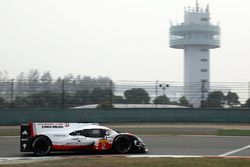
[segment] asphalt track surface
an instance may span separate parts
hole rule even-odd
[[[250,137],[229,137],[207,136],[181,136],[153,135],[148,135],[144,136],[140,136],[146,144],[149,151],[146,155],[149,156],[153,155],[154,156],[183,156],[181,155],[188,156],[237,156],[250,157]],[[8,157],[32,157],[34,154],[21,153],[19,150],[19,137],[0,137],[0,159]],[[74,153],[69,152],[65,153],[54,153],[49,156],[68,156],[81,155],[85,156],[92,155],[91,153]]]

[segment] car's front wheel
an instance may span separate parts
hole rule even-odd
[[[117,136],[114,140],[113,145],[114,150],[118,153],[125,154],[129,152],[131,150],[132,146],[132,142],[130,138],[126,135],[119,135],[121,136]]]
[[[38,136],[40,137],[37,137],[34,141],[32,145],[34,154],[38,156],[44,156],[48,154],[49,154],[49,153],[51,149],[51,145],[52,145],[50,140],[47,137],[43,136]]]

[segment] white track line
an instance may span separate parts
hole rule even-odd
[[[0,157],[0,161],[6,161],[21,160],[42,160],[55,159],[62,158],[58,156],[59,157]]]
[[[220,155],[218,156],[228,156],[236,153],[239,152],[243,151],[250,148],[250,145],[234,150],[231,151]]]
[[[146,155],[130,155],[124,156],[118,155],[107,155],[109,156],[103,155],[97,155],[92,157],[117,157],[138,158],[249,158],[250,160],[250,157],[248,156],[227,156],[237,152],[250,148],[250,144],[249,146],[243,147],[243,148],[228,152],[229,153],[222,154],[217,156],[207,155]],[[55,156],[51,157],[0,157],[0,164],[5,163],[3,162],[18,161],[40,161],[46,160],[61,159],[74,157],[76,156],[71,156],[67,157],[61,156]],[[75,157],[81,158],[89,158],[89,156],[84,156],[84,155],[82,156],[77,156]]]
[[[125,157],[132,158],[145,158],[143,157],[148,158],[200,158],[205,156],[195,155],[129,155]]]

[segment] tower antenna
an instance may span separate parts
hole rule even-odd
[[[198,0],[196,0],[196,12],[200,11],[199,10],[199,4]]]
[[[209,3],[206,8],[206,12],[209,12]]]

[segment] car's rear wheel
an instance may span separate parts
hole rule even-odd
[[[38,136],[40,137],[37,137],[34,141],[32,145],[34,154],[38,156],[44,156],[48,154],[49,154],[49,153],[51,149],[51,145],[52,145],[50,140],[47,137],[43,136]]]
[[[121,136],[117,136],[114,140],[113,145],[114,150],[118,153],[125,154],[129,152],[131,150],[132,146],[132,142],[130,138],[126,135],[119,135]]]

